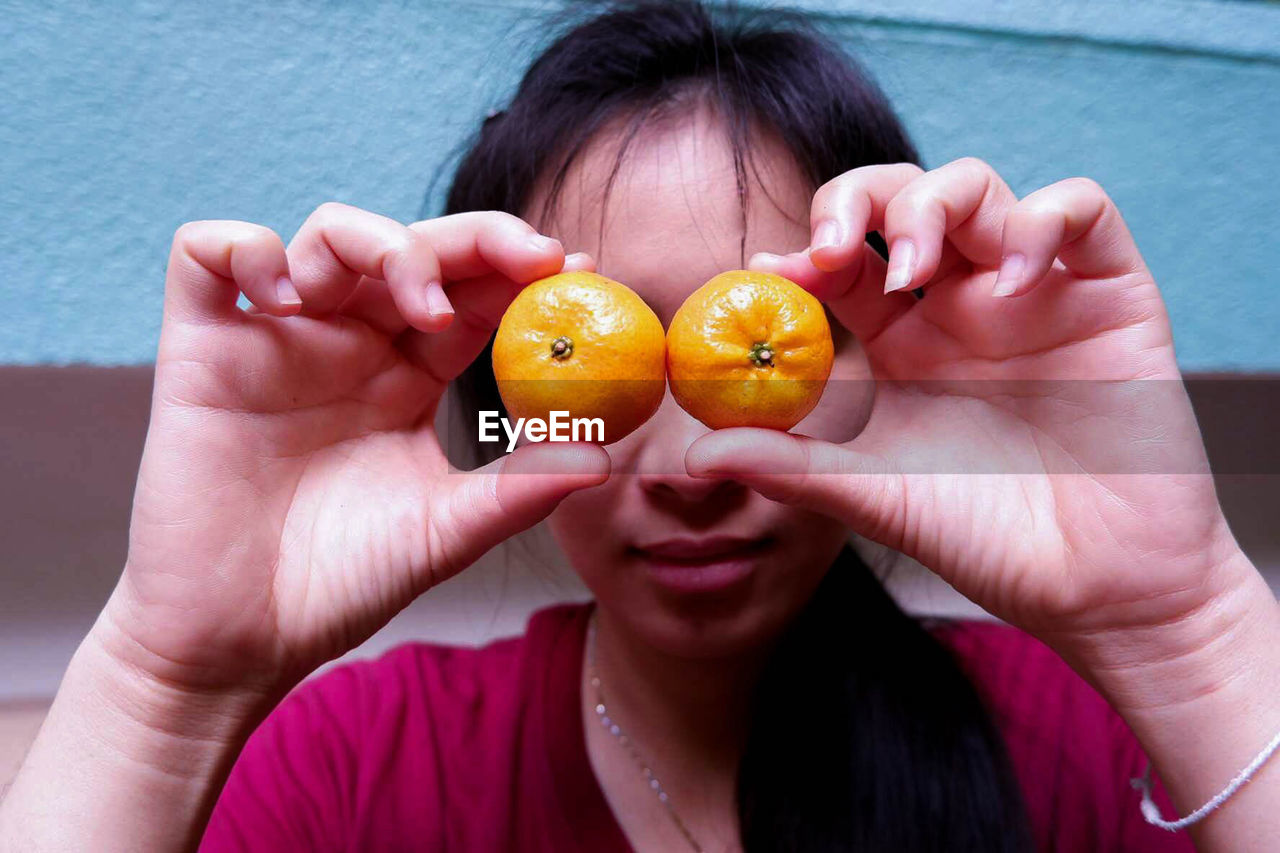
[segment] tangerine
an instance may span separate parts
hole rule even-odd
[[[832,367],[834,350],[830,328],[821,302],[789,279],[770,273],[739,270],[719,274],[693,292],[675,313],[667,333],[667,369],[673,395],[681,407],[711,429],[744,426],[789,430],[817,405]]]
[[[510,416],[548,420],[551,411],[567,411],[570,418],[600,419],[603,423],[603,445],[617,441],[645,423],[659,407],[665,391],[665,338],[661,322],[647,304],[630,288],[605,276],[585,271],[568,271],[536,281],[523,289],[505,311],[494,340],[492,362],[499,393]]]

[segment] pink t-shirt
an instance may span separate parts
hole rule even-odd
[[[524,635],[473,650],[411,643],[376,660],[343,666],[303,685],[279,706],[249,740],[217,804],[201,847],[205,851],[359,851],[626,851],[630,849],[593,775],[586,751],[579,702],[581,663],[589,605],[560,605],[534,614]],[[963,621],[934,629],[976,683],[1004,736],[1022,787],[1039,851],[1182,853],[1193,849],[1185,833],[1172,834],[1144,824],[1129,780],[1143,771],[1144,755],[1127,727],[1102,698],[1042,644],[1013,628]],[[1173,812],[1162,791],[1157,798],[1167,815]]]

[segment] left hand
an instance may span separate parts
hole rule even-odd
[[[862,434],[843,446],[791,434],[752,429],[719,430],[697,440],[685,456],[690,475],[733,478],[771,498],[834,515],[862,534],[920,561],[985,610],[1058,644],[1096,632],[1167,624],[1203,607],[1242,581],[1238,548],[1221,513],[1202,442],[1175,360],[1169,320],[1157,287],[1115,205],[1098,185],[1084,178],[1061,181],[1019,200],[989,165],[966,158],[926,173],[911,164],[864,167],[842,175],[820,188],[811,206],[812,245],[802,253],[754,256],[751,266],[785,275],[815,293],[860,340],[877,381],[871,417]],[[864,233],[881,231],[891,249],[888,265],[864,243]]]

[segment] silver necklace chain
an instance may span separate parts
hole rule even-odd
[[[667,811],[675,825],[696,853],[703,853],[703,849],[676,810],[663,786],[634,743],[609,714],[601,682],[596,667],[595,653],[596,649],[596,618],[593,612],[588,629],[588,678],[595,695],[594,712],[601,725],[626,751],[640,770],[648,786]]]

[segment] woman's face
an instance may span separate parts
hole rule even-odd
[[[615,472],[605,485],[569,496],[551,517],[551,528],[571,563],[614,623],[653,647],[682,656],[709,657],[738,654],[771,641],[803,606],[846,539],[846,530],[830,518],[776,504],[733,482],[690,478],[685,471],[685,450],[708,429],[683,411],[668,393],[656,415],[632,435],[608,447]],[[550,219],[539,223],[542,231],[561,240],[567,252],[586,251],[597,259],[599,272],[629,285],[651,306],[665,326],[690,292],[721,271],[740,268],[754,251],[790,252],[806,247],[809,239],[808,214],[812,191],[779,142],[757,141],[749,165],[745,230],[731,150],[716,119],[702,110],[633,140],[604,209],[601,200],[618,151],[618,135],[604,131],[573,165]],[[819,406],[796,429],[829,440],[848,440],[863,426],[869,407],[869,372],[858,343],[835,327],[837,353],[831,381]],[[531,210],[541,210],[541,199],[535,198]]]

